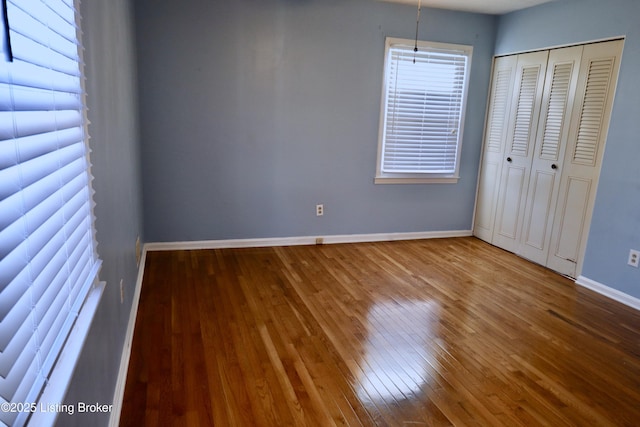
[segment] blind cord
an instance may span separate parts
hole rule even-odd
[[[7,7],[7,0],[2,0],[3,15],[4,21],[4,26],[6,41],[7,60],[10,62],[13,62],[13,54],[11,45],[9,25],[9,21]]]
[[[418,0],[417,16],[416,23],[415,38],[414,55],[413,62],[415,65],[416,59],[416,55],[418,51],[418,33],[420,17],[421,7],[421,0]]]

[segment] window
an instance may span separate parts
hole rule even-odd
[[[385,50],[385,71],[382,96],[376,183],[406,183],[457,182],[465,107],[472,48],[468,46],[423,42],[418,42],[418,51],[414,52],[415,41],[411,40],[387,38]]]
[[[69,354],[79,353],[77,332],[89,328],[83,322],[90,310],[88,324],[97,305],[95,293],[101,294],[104,284],[96,283],[100,265],[95,246],[86,126],[76,6],[75,0],[8,0],[0,24],[2,35],[2,54],[0,58],[0,405],[0,425],[25,425],[35,414],[23,404],[36,405],[43,394],[60,400],[40,403],[60,403],[73,368],[65,367],[68,374],[64,384],[51,379],[74,357]]]

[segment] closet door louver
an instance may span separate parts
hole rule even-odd
[[[529,148],[534,116],[539,106],[538,99],[540,83],[539,78],[541,74],[543,64],[537,64],[523,68],[521,78],[516,109],[513,136],[511,140],[511,155],[527,156]]]
[[[609,92],[609,84],[614,64],[614,58],[606,58],[589,62],[584,99],[581,112],[575,149],[573,159],[573,163],[589,166],[594,166],[599,145],[601,140],[600,135],[605,112],[606,104]]]
[[[560,149],[562,131],[565,126],[566,113],[573,69],[575,62],[567,62],[559,64],[554,64],[551,85],[546,111],[540,154],[540,158],[551,160],[558,160],[558,156]]]
[[[504,145],[504,136],[510,98],[513,81],[513,70],[515,62],[515,57],[506,57],[503,62],[508,62],[505,67],[497,70],[493,91],[494,94],[490,105],[489,126],[487,134],[487,150],[491,152],[502,152]]]

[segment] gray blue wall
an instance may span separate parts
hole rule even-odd
[[[640,269],[627,266],[627,259],[630,248],[640,249],[640,86],[637,79],[640,74],[640,2],[636,0],[564,0],[554,2],[538,7],[500,17],[496,42],[496,54],[502,54],[619,36],[626,36],[618,83],[586,253],[582,275],[590,279],[640,299]]]
[[[142,230],[142,199],[139,160],[136,89],[132,11],[129,0],[83,0],[81,10],[83,22],[87,86],[90,141],[94,180],[96,225],[99,255],[103,262],[100,279],[107,282],[104,294],[96,314],[66,398],[66,403],[74,404],[78,402],[111,404],[113,398],[137,275],[135,255],[135,238]],[[108,414],[90,414],[60,415],[57,424],[64,427],[83,426],[106,426],[110,418]],[[122,278],[125,288],[125,300],[121,305],[119,285]]]
[[[414,38],[416,7],[366,0],[135,0],[141,115],[145,234],[149,242],[375,233],[471,230],[496,20],[494,16],[423,9],[420,39],[470,45],[474,47],[459,183],[428,185],[374,185],[385,36]],[[324,217],[315,217],[315,204],[324,203]]]

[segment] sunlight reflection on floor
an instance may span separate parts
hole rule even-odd
[[[434,301],[393,300],[379,303],[372,306],[367,315],[368,325],[368,334],[364,349],[365,355],[361,363],[361,374],[356,388],[359,398],[363,401],[400,401],[414,398],[422,393],[424,385],[428,383],[435,370],[430,362],[433,358],[429,348],[429,341],[437,337],[437,329],[440,306]]]

